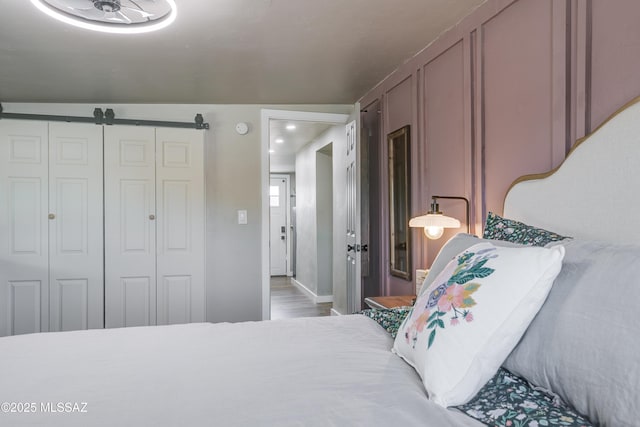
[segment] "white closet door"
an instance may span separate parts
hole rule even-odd
[[[105,126],[104,131],[105,199],[105,311],[106,327],[140,326],[156,324],[156,289],[155,164],[155,128],[120,126]]]
[[[62,123],[51,122],[49,126],[49,247],[50,331],[76,330],[103,327],[103,142],[102,127],[94,124]]]
[[[156,132],[157,166],[157,181],[156,188],[158,213],[157,236],[158,324],[201,322],[205,320],[204,247],[205,232],[203,131],[198,130],[157,128]]]
[[[47,122],[11,120],[2,119],[0,123],[0,336],[47,331],[49,328],[48,250],[47,239],[48,141]]]

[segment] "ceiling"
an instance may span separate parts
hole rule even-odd
[[[270,122],[270,148],[278,155],[283,156],[295,154],[298,151],[305,145],[313,140],[334,125],[330,123],[281,120],[271,120]],[[296,126],[294,129],[286,129],[290,125]]]
[[[333,126],[338,125],[345,126],[343,124],[324,122],[281,120],[271,119],[269,127],[270,169],[273,172],[294,172],[296,153],[303,147],[314,140]],[[295,128],[289,128],[292,124]]]
[[[2,0],[0,14],[0,102],[62,102],[228,104],[330,104],[353,103],[405,61],[486,0],[176,0],[179,15],[173,25],[155,33],[127,35],[97,33],[65,25],[41,13],[27,0]]]

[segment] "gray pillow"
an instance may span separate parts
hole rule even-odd
[[[553,391],[569,404],[596,424],[607,426],[637,426],[640,421],[640,294],[640,246],[619,246],[576,240],[563,242],[566,250],[563,266],[545,303],[519,343],[504,363],[504,367],[534,384]]]
[[[421,294],[431,285],[433,281],[454,257],[473,245],[487,241],[470,234],[460,233],[449,240],[441,249],[429,270],[428,274],[423,282],[420,292]],[[524,245],[503,241],[490,240],[491,243],[496,246],[509,247],[520,247]]]

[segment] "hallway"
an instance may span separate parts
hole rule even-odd
[[[271,297],[271,319],[330,316],[331,314],[332,303],[326,303],[314,304],[312,300],[293,284],[290,277],[282,276],[273,276],[270,281]]]

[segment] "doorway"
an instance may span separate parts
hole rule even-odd
[[[271,174],[270,178],[269,195],[270,221],[270,276],[288,276],[290,271],[291,257],[291,252],[289,248],[291,239],[290,235],[291,223],[289,212],[290,198],[290,182],[289,175],[281,175]]]
[[[349,115],[341,114],[278,110],[262,110],[261,136],[262,140],[262,207],[262,305],[263,320],[271,318],[271,253],[270,248],[278,239],[282,241],[282,236],[272,236],[272,228],[270,224],[271,210],[270,202],[271,176],[271,164],[278,162],[269,160],[274,153],[269,153],[271,142],[271,134],[270,130],[272,122],[279,121],[304,122],[312,124],[339,125],[343,126],[347,121]],[[295,206],[299,206],[298,195],[298,179],[296,175],[296,191],[291,194],[290,200],[295,202],[292,206],[289,215],[289,221],[295,214],[295,219],[288,228],[293,232],[297,232],[297,225],[300,221],[300,217]],[[293,248],[303,243],[303,239],[290,239],[291,252],[289,257],[290,261],[294,259]],[[326,240],[322,241],[322,251],[333,246],[333,240]],[[298,270],[298,266],[302,261],[296,256],[295,263],[290,269],[292,274]],[[332,265],[326,271],[327,263],[322,270],[327,272],[327,279],[332,273]],[[315,298],[315,302],[325,302],[320,298]],[[319,248],[315,246],[314,252]],[[327,153],[321,154],[327,157]],[[303,252],[299,248],[298,253]],[[326,257],[332,260],[332,256]]]
[[[362,253],[362,299],[376,296],[385,295],[385,290],[381,279],[384,275],[383,255],[381,250],[383,246],[382,231],[386,229],[382,221],[381,179],[386,160],[382,154],[381,110],[380,101],[376,100],[361,111],[361,158],[363,159],[361,168],[362,182],[361,186],[362,202],[361,223],[362,243],[367,245],[368,250]]]

